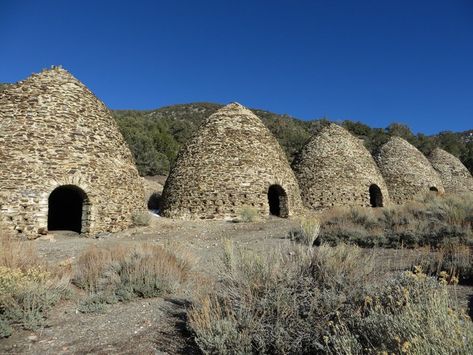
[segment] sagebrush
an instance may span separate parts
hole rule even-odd
[[[72,281],[77,286],[87,291],[90,297],[81,303],[81,310],[96,309],[101,309],[102,304],[128,300],[139,297],[146,298],[159,296],[173,292],[183,283],[187,280],[190,268],[186,260],[177,256],[172,252],[163,247],[147,243],[138,243],[133,245],[116,244],[105,247],[91,247],[79,256]]]
[[[365,247],[413,247],[424,246],[439,247],[448,244],[457,244],[473,246],[473,194],[466,193],[461,195],[449,194],[442,196],[430,193],[423,197],[400,206],[387,207],[382,209],[364,208],[355,207],[334,209],[323,214],[321,221],[321,230],[318,239],[320,243],[327,243],[335,245],[341,242],[355,244]]]
[[[2,232],[0,236],[0,337],[5,337],[11,334],[15,325],[27,329],[35,329],[44,324],[48,310],[62,298],[68,294],[69,274],[66,270],[55,269],[41,261],[31,244],[13,239],[8,233]]]
[[[471,353],[473,349],[473,323],[462,311],[458,310],[447,293],[446,286],[418,271],[398,273],[389,277],[385,281],[373,282],[377,273],[372,254],[368,254],[355,246],[340,245],[334,248],[324,245],[318,248],[308,248],[296,247],[288,251],[276,250],[264,255],[259,255],[252,252],[242,252],[227,244],[219,285],[195,303],[188,313],[189,325],[203,353],[234,354],[261,353],[274,354],[311,354],[412,353],[416,354],[439,353]]]

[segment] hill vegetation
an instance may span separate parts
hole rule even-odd
[[[202,120],[217,111],[222,105],[210,103],[192,103],[188,104],[173,105],[150,111],[128,110],[114,110],[113,114],[117,120],[121,130],[132,151],[141,175],[148,175],[167,174],[178,153],[180,147],[196,130]],[[444,149],[459,158],[472,173],[473,170],[473,130],[459,133],[447,131],[431,136],[420,133],[415,135],[405,124],[393,123],[385,128],[373,128],[360,122],[346,120],[339,123],[353,134],[363,140],[369,151],[373,153],[394,134],[407,140],[425,154],[437,147]],[[290,162],[309,137],[329,121],[324,118],[305,121],[286,115],[282,115],[263,110],[253,109],[252,111],[258,116],[275,136],[285,151]]]

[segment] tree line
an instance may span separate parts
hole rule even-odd
[[[204,118],[209,116],[223,106],[221,105],[206,103],[175,105],[151,111],[127,110],[116,110],[112,112],[134,156],[140,175],[166,175],[174,162],[181,146],[195,131]],[[385,128],[373,128],[360,122],[346,120],[336,123],[340,124],[353,134],[363,140],[366,147],[373,154],[392,136],[398,136],[404,138],[425,154],[430,153],[434,148],[439,147],[458,157],[469,170],[473,173],[473,131],[459,133],[447,131],[430,136],[420,133],[414,134],[406,124],[394,123]],[[264,123],[277,139],[287,155],[289,163],[310,137],[314,133],[330,121],[324,118],[306,121],[300,120],[287,115],[281,115],[261,110],[252,110]]]

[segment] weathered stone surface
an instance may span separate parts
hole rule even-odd
[[[114,232],[128,227],[132,222],[132,213],[145,209],[143,187],[130,152],[109,111],[85,86],[62,68],[53,68],[31,76],[25,80],[8,86],[0,95],[0,216],[12,231],[32,239],[47,228],[49,195],[56,188],[63,185],[74,185],[85,193],[81,232],[85,235],[92,235],[102,232]]]
[[[375,185],[380,189],[382,196],[382,201],[381,205],[385,206],[389,204],[389,194],[384,181],[371,155],[360,140],[355,137],[342,127],[332,123],[324,127],[309,140],[299,153],[292,166],[299,183],[303,202],[306,207],[316,210],[336,206],[371,206],[370,197],[370,186]]]
[[[441,179],[428,160],[423,154],[412,145],[405,140],[399,137],[393,137],[381,147],[379,152],[376,156],[376,160],[387,185],[391,199],[395,204],[400,204],[413,199],[416,195],[433,190],[441,193],[445,192]]]
[[[429,155],[428,158],[434,168],[438,173],[441,179],[446,192],[455,193],[459,193],[469,191],[473,192],[473,178],[468,169],[464,166],[460,160],[451,154],[439,148],[435,148]]]
[[[236,217],[242,208],[247,206],[256,208],[262,217],[269,214],[268,191],[271,185],[279,185],[285,192],[281,207],[281,217],[297,213],[302,207],[298,184],[284,154],[277,141],[257,116],[239,104],[233,103],[224,107],[205,120],[195,134],[181,150],[164,187],[162,200],[164,216],[186,219],[220,219]]]

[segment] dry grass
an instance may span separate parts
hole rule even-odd
[[[171,251],[160,246],[146,243],[137,243],[132,245],[116,244],[106,247],[91,247],[79,256],[75,269],[73,283],[77,286],[87,291],[91,298],[85,301],[91,303],[92,309],[98,304],[129,300],[138,297],[146,298],[159,296],[173,292],[188,279],[190,268],[188,261],[177,256]]]
[[[435,353],[471,353],[473,349],[473,324],[461,311],[457,311],[443,284],[418,271],[401,273],[378,283],[372,282],[377,272],[372,255],[354,246],[340,245],[333,248],[325,245],[319,248],[295,247],[289,250],[274,250],[264,255],[240,251],[228,241],[225,246],[221,270],[220,283],[197,301],[188,313],[189,324],[203,353],[235,354],[240,353],[264,353],[279,354],[298,353],[353,354],[410,353],[414,354]]]
[[[67,270],[52,268],[45,263],[41,261],[31,243],[15,240],[8,233],[2,232],[0,236],[0,337],[9,336],[13,330],[12,326],[20,326],[27,329],[34,329],[44,324],[47,311],[63,297],[68,294],[69,276]]]
[[[440,196],[432,194],[428,194],[422,198],[403,205],[380,209],[362,208],[356,208],[334,209],[323,214],[321,222],[321,229],[318,242],[323,243],[329,243],[335,245],[340,242],[356,244],[363,247],[416,247],[423,246],[440,247],[447,244],[459,244],[473,246],[473,195],[469,194]]]
[[[32,244],[26,241],[21,241],[12,237],[8,232],[0,228],[0,241],[1,245],[0,252],[0,265],[9,268],[16,269],[27,270],[33,267],[44,266],[44,264],[39,257],[36,250]]]
[[[427,274],[437,276],[445,272],[448,276],[448,280],[455,280],[463,284],[473,284],[473,248],[469,246],[454,244],[449,244],[433,250],[430,247],[416,248],[417,255],[412,265],[419,265]]]
[[[308,246],[313,246],[319,234],[320,230],[320,223],[317,218],[312,216],[313,217],[303,217],[299,219],[299,227],[289,232],[289,238],[294,241],[299,242]]]

